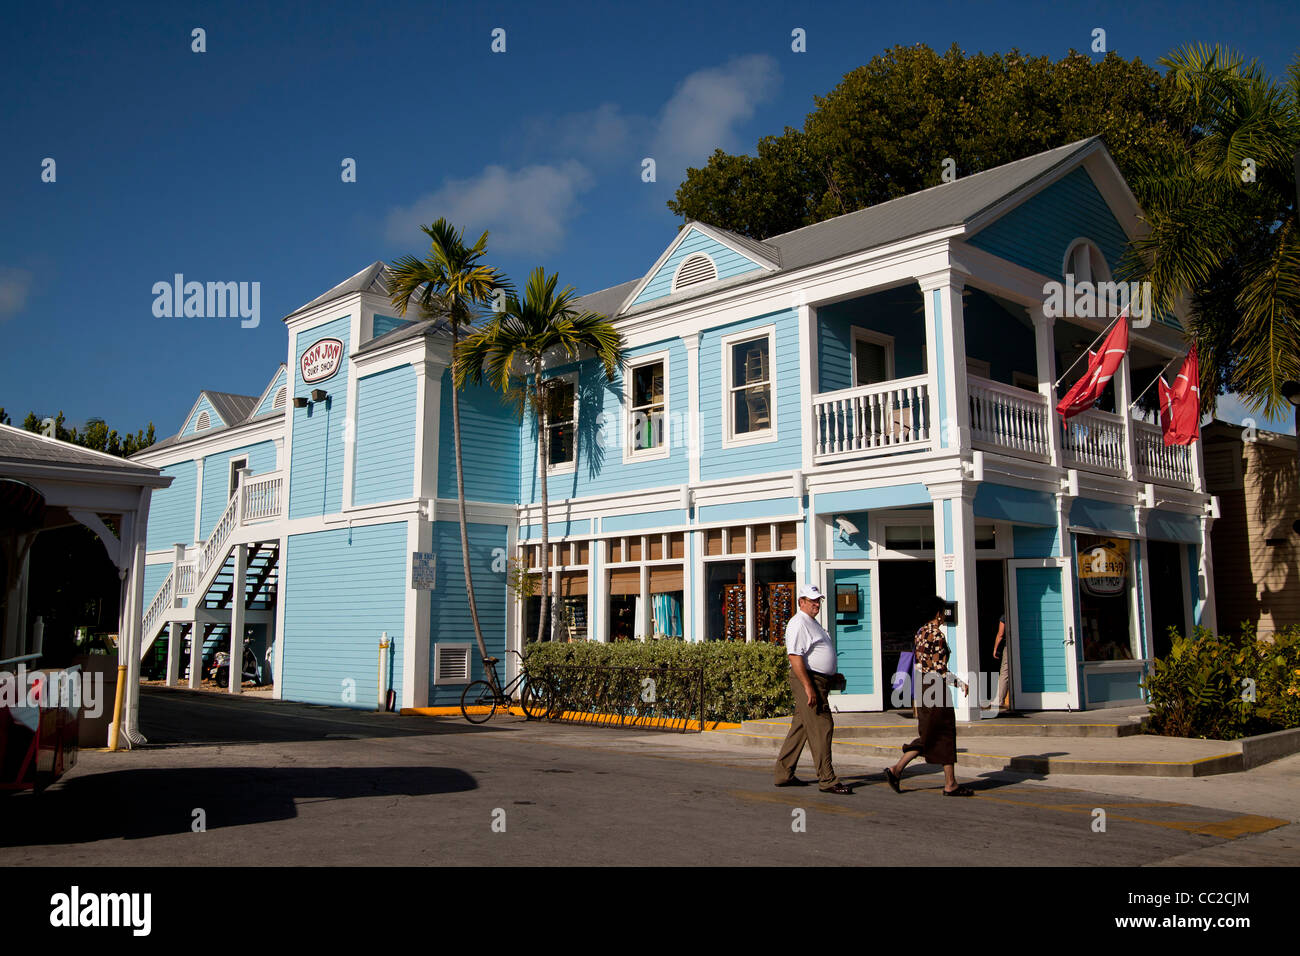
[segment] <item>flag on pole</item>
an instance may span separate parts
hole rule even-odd
[[[1199,439],[1200,402],[1199,379],[1199,368],[1196,348],[1193,344],[1173,385],[1168,385],[1162,375],[1158,382],[1161,426],[1165,445],[1188,445]]]
[[[1057,410],[1066,420],[1092,408],[1115,373],[1128,349],[1129,341],[1129,332],[1126,306],[1112,330],[1097,352],[1089,351],[1087,370],[1058,403]]]

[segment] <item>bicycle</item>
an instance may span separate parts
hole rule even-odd
[[[530,679],[526,671],[524,655],[511,650],[521,661],[518,675],[503,687],[495,668],[500,659],[493,657],[484,658],[484,664],[490,679],[479,679],[469,684],[462,693],[461,710],[466,720],[475,724],[484,723],[492,717],[497,707],[508,709],[517,702],[524,712],[526,719],[541,719],[551,717],[555,708],[549,683],[537,675]]]

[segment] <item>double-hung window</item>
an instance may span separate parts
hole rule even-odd
[[[666,353],[632,361],[627,374],[626,399],[628,411],[627,432],[627,457],[631,459],[654,458],[666,455],[668,450],[667,388],[668,360]]]
[[[766,441],[775,438],[775,386],[773,369],[774,335],[771,329],[756,333],[748,332],[723,339],[723,358],[726,374],[727,444],[742,444],[755,441]]]
[[[577,424],[576,377],[563,376],[550,379],[544,383],[544,426],[547,430],[547,469],[551,472],[573,471],[576,461],[576,430]]]

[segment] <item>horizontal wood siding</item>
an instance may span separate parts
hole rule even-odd
[[[459,393],[462,440],[464,444],[463,467],[467,500],[504,503],[516,503],[519,490],[520,448],[523,432],[514,406],[503,402],[501,393],[492,387],[470,385]],[[442,375],[439,436],[438,495],[444,498],[458,498],[451,395],[452,382],[450,370]]]
[[[762,268],[759,264],[693,228],[655,274],[632,304],[638,305],[671,295],[673,279],[680,264],[691,255],[701,252],[711,257],[716,267],[719,280],[755,271]],[[701,283],[702,288],[708,283]]]
[[[909,285],[818,308],[817,313],[818,335],[817,341],[818,391],[829,392],[852,387],[852,330],[854,326],[894,337],[894,372],[896,379],[923,374],[926,344],[924,321],[923,298],[918,285]]]
[[[416,372],[412,365],[402,365],[359,379],[357,388],[356,433],[353,472],[353,503],[359,505],[412,498],[414,491],[416,432]]]
[[[157,550],[168,548],[177,543],[193,544],[197,474],[195,461],[186,461],[161,467],[161,473],[174,479],[169,487],[155,490],[151,498],[147,536],[147,550]]]
[[[205,540],[215,526],[229,501],[230,458],[247,457],[249,467],[254,475],[274,471],[276,467],[276,451],[274,441],[265,441],[253,445],[237,447],[208,455],[204,459],[202,498],[201,537]]]
[[[437,556],[437,588],[431,592],[429,674],[430,704],[436,706],[457,705],[466,684],[433,684],[434,646],[440,642],[471,645],[471,680],[485,677],[477,646],[468,606],[458,523],[441,521],[433,525],[433,549]],[[505,657],[506,581],[504,573],[497,570],[507,545],[507,532],[505,526],[470,523],[467,527],[476,604],[480,625],[489,655],[500,659],[498,672],[504,681],[507,673]]]
[[[703,481],[800,468],[802,462],[800,384],[797,312],[788,310],[708,330],[701,335],[699,352],[700,396],[700,476]],[[723,448],[726,409],[723,391],[725,378],[723,363],[730,358],[722,354],[721,341],[722,337],[775,324],[775,346],[770,359],[775,402],[774,413],[778,437],[776,441]]]
[[[378,648],[381,634],[386,631],[392,643],[390,652],[392,688],[401,692],[406,590],[410,579],[406,522],[401,522],[289,536],[280,595],[285,604],[284,640],[278,643],[284,656],[283,692],[286,699],[374,710],[377,704]],[[345,700],[350,681],[355,701]]]
[[[172,567],[171,561],[163,563],[146,565],[143,582],[144,604],[147,609],[153,598]]]
[[[290,519],[340,512],[341,508],[349,365],[347,357],[350,347],[350,317],[343,317],[310,330],[298,332],[297,340],[298,350],[294,360],[294,395],[307,396],[313,388],[321,388],[330,394],[330,401],[310,403],[306,408],[289,408],[293,431],[289,510]],[[343,344],[343,356],[337,373],[327,380],[309,385],[301,380],[301,355],[310,345],[325,337],[338,338]]]
[[[277,375],[273,385],[255,411],[254,417],[274,411],[274,404],[275,396],[281,387],[285,386],[287,381],[287,373],[286,369],[281,369]],[[289,397],[286,393],[286,398],[283,408],[291,404]]]
[[[662,458],[624,463],[623,449],[626,431],[624,420],[624,372],[617,372],[613,383],[606,380],[602,365],[594,360],[555,369],[556,375],[579,369],[578,390],[577,461],[574,473],[551,474],[547,491],[552,502],[567,498],[620,493],[685,483],[689,477],[688,444],[689,440],[687,353],[679,338],[630,349],[627,359],[663,352],[668,352],[668,380],[669,456]],[[530,411],[522,428],[520,488],[521,502],[533,503],[541,500],[536,421]]]
[[[1019,630],[1017,648],[1019,653],[1023,690],[1028,693],[1062,692],[1067,690],[1066,656],[1063,650],[1062,639],[1065,633],[1060,568],[1017,568],[1016,576]]]

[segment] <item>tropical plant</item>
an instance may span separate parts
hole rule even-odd
[[[444,318],[450,327],[453,363],[457,352],[462,328],[473,324],[493,298],[509,289],[509,284],[502,273],[482,261],[486,253],[488,233],[484,232],[472,246],[465,245],[462,230],[456,229],[442,217],[430,226],[420,226],[431,242],[425,259],[408,256],[400,257],[387,269],[387,288],[393,305],[404,317],[411,302],[417,305],[423,318]],[[488,657],[475,600],[468,538],[458,386],[451,389],[452,419],[461,549],[468,604],[476,642],[482,658]]]
[[[1249,408],[1274,416],[1286,407],[1282,387],[1286,380],[1300,378],[1300,226],[1297,222],[1297,154],[1300,150],[1300,58],[1291,66],[1286,84],[1274,83],[1258,64],[1225,49],[1188,46],[1161,59],[1179,105],[1197,119],[1191,131],[1195,141],[1189,150],[1155,152],[1139,162],[1131,181],[1150,230],[1132,244],[1122,270],[1124,277],[1150,280],[1157,310],[1172,310],[1179,301],[1190,305],[1188,331],[1198,345],[1203,407],[1209,409],[1221,390],[1238,392]]]
[[[454,370],[457,386],[485,380],[505,394],[515,391],[524,397],[519,409],[531,408],[537,425],[539,467],[541,487],[542,542],[540,570],[542,593],[536,640],[542,641],[550,604],[548,463],[550,459],[548,420],[552,420],[557,393],[543,374],[548,363],[558,360],[577,361],[590,352],[603,367],[607,381],[612,382],[623,363],[623,338],[605,316],[576,308],[577,293],[569,285],[557,292],[558,275],[548,275],[540,266],[531,272],[522,299],[512,292],[506,295],[504,308],[480,330],[466,337],[457,354]],[[516,375],[524,377],[522,388],[516,386]],[[579,450],[575,438],[574,455]]]

